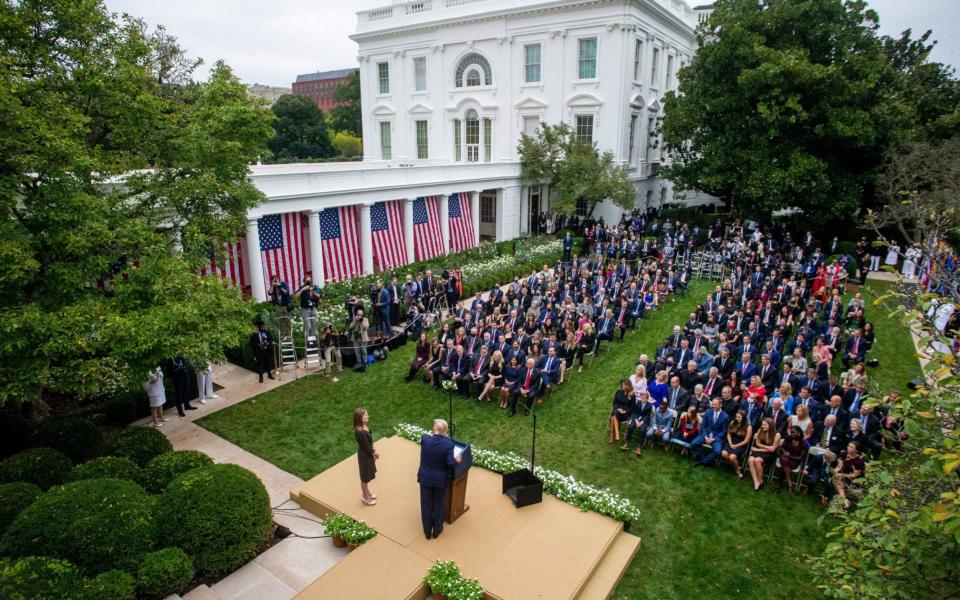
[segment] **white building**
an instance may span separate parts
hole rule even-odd
[[[655,136],[663,95],[677,86],[677,72],[690,62],[695,50],[694,30],[699,16],[681,0],[422,0],[402,2],[358,13],[358,27],[351,38],[358,43],[362,97],[365,158],[364,162],[256,166],[252,178],[270,200],[250,213],[249,240],[257,231],[258,216],[296,211],[311,214],[309,241],[319,240],[319,210],[331,207],[360,203],[360,235],[363,252],[363,272],[373,272],[369,212],[372,202],[403,199],[408,260],[413,261],[411,204],[415,198],[469,191],[476,238],[509,239],[528,232],[532,216],[550,210],[547,186],[522,186],[516,148],[522,132],[532,133],[539,123],[567,122],[581,135],[628,166],[638,189],[637,206],[658,206],[674,199],[670,184],[655,176],[663,160],[662,144]],[[248,252],[253,295],[263,297],[261,262],[252,243]],[[604,203],[593,214],[611,220],[619,219],[621,209]],[[309,264],[321,264],[320,243],[310,243]]]

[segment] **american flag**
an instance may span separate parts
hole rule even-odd
[[[414,200],[413,207],[413,225],[415,260],[420,261],[426,260],[443,253],[443,241],[439,215],[438,201],[440,197],[432,196],[430,197],[419,197]]]
[[[448,197],[450,233],[450,248],[452,252],[458,252],[476,246],[475,241],[471,208],[470,193],[455,193]]]
[[[258,220],[261,257],[264,268],[265,284],[268,288],[274,274],[293,289],[301,283],[306,271],[307,243],[301,213],[285,213],[264,216]]]
[[[322,211],[320,218],[324,271],[326,280],[337,281],[354,277],[362,273],[362,263],[360,241],[358,206],[354,205],[335,208],[327,208]]]
[[[404,236],[403,210],[402,201],[376,202],[371,208],[371,235],[375,268],[380,271],[399,267],[407,264]]]
[[[217,275],[227,280],[234,285],[242,287],[247,286],[247,281],[244,264],[245,254],[245,238],[241,237],[235,242],[228,242],[224,244],[224,257],[222,263],[218,264],[215,257],[211,257],[208,264],[203,265],[199,272],[201,276]]]

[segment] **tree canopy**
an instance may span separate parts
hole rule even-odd
[[[0,3],[0,157],[0,291],[0,402],[95,398],[143,383],[147,370],[179,352],[196,363],[221,358],[224,346],[235,345],[248,325],[247,306],[236,289],[227,289],[218,278],[198,278],[197,270],[244,229],[246,212],[263,198],[248,179],[248,165],[264,152],[273,117],[261,102],[248,99],[245,89],[224,63],[215,64],[206,82],[192,83],[193,63],[163,30],[150,31],[139,19],[112,16],[98,0],[24,0]]]
[[[331,125],[334,130],[343,131],[362,138],[362,116],[359,71],[355,70],[350,73],[346,82],[337,86],[334,91],[334,97],[338,104],[331,111]]]
[[[615,163],[612,152],[608,151],[601,154],[594,144],[579,139],[568,124],[560,123],[556,125],[542,124],[533,137],[523,134],[518,146],[524,185],[549,184],[556,195],[551,197],[550,206],[551,211],[563,214],[571,214],[576,210],[578,201],[584,200],[591,211],[596,204],[607,198],[625,209],[632,209],[635,203],[636,189],[628,174],[627,167]]]
[[[715,10],[696,33],[701,46],[690,65],[681,71],[679,91],[666,95],[663,130],[673,164],[663,171],[680,189],[700,189],[729,201],[735,212],[762,218],[781,208],[800,207],[812,222],[820,224],[856,213],[862,202],[868,206],[875,202],[874,181],[889,147],[912,137],[919,122],[916,98],[904,91],[935,80],[948,89],[944,71],[924,66],[928,53],[920,46],[880,38],[877,34],[878,16],[861,0],[767,0],[717,0]],[[924,121],[932,125],[939,120],[938,107],[926,107]],[[930,103],[953,102],[948,95],[927,94]],[[905,72],[913,73],[912,83],[905,79]],[[900,55],[900,65],[890,59]]]
[[[315,159],[328,158],[334,155],[335,151],[328,134],[324,115],[311,98],[292,94],[284,94],[271,106],[276,119],[273,125],[276,135],[268,142],[268,146],[276,159]]]

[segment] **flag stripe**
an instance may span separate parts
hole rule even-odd
[[[436,196],[417,198],[414,202],[414,240],[415,260],[420,261],[427,260],[443,253],[443,239],[440,221],[438,204],[443,198]]]
[[[406,264],[405,248],[403,230],[403,201],[387,201],[389,202],[378,203],[371,208],[371,234],[375,269],[379,271],[396,268]]]
[[[362,261],[359,240],[359,208],[355,205],[324,209],[321,215],[321,231],[324,273],[327,281],[339,281],[359,275],[362,271]]]
[[[470,193],[456,193],[448,197],[451,251],[457,252],[476,246],[473,229],[473,218],[471,211]]]

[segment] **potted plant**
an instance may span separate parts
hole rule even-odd
[[[350,525],[354,520],[350,517],[341,513],[331,517],[324,522],[324,528],[326,535],[330,536],[335,547],[346,547],[347,543],[344,540],[343,533]]]
[[[476,579],[468,579],[463,577],[457,565],[452,561],[445,561],[439,560],[428,570],[424,578],[424,582],[430,589],[435,598],[443,600],[483,600],[485,596],[485,591]]]
[[[351,519],[352,522],[340,533],[343,540],[347,545],[351,551],[360,545],[377,535],[377,532],[363,522]]]

